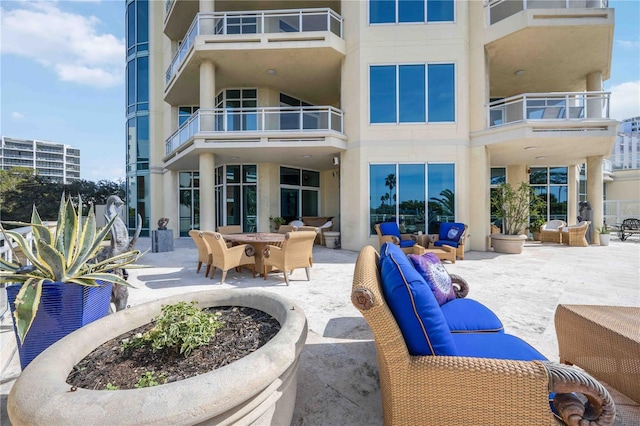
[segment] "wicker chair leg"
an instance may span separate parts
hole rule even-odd
[[[213,278],[217,270],[217,267],[213,266],[211,271],[210,278],[210,279],[214,279]]]
[[[252,272],[253,278],[256,278],[256,273],[255,264],[253,264],[252,267]]]
[[[221,284],[225,283],[224,282],[228,271],[222,271],[222,272]]]
[[[211,269],[211,264],[209,264],[206,269],[205,276],[206,278],[209,274]]]
[[[199,273],[202,265],[202,263],[203,262],[199,261],[198,260],[197,269],[196,273]]]
[[[287,286],[289,285],[289,280],[286,270],[283,270],[283,273],[285,281]]]
[[[305,270],[306,271],[307,281],[310,281],[310,268],[308,267],[306,267]]]

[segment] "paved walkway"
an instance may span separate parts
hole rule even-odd
[[[135,305],[174,294],[211,288],[239,288],[258,287],[290,297],[305,310],[309,324],[308,340],[302,355],[293,425],[382,425],[382,415],[375,349],[367,324],[349,300],[356,252],[314,246],[314,265],[311,271],[311,281],[307,281],[304,269],[293,272],[290,286],[286,286],[280,275],[270,275],[267,280],[251,277],[250,273],[230,271],[224,285],[220,285],[220,271],[212,280],[195,273],[197,250],[189,238],[174,240],[175,251],[166,253],[147,253],[143,263],[154,266],[149,269],[130,270],[130,282],[138,288],[130,290],[129,305]],[[553,320],[555,309],[558,303],[623,305],[640,306],[640,241],[634,238],[624,242],[613,236],[610,246],[570,247],[549,243],[527,243],[522,255],[501,255],[491,252],[467,252],[464,261],[445,265],[448,271],[462,276],[469,282],[471,290],[469,296],[487,305],[502,319],[507,332],[523,338],[551,360],[558,360],[557,346]],[[0,335],[2,346],[2,373],[0,389],[0,424],[9,425],[6,409],[6,399],[13,381],[20,374],[19,361],[12,353],[15,346],[10,321],[7,315],[3,320]],[[611,389],[618,408],[618,425],[640,425],[640,405]],[[139,240],[138,248],[145,249],[151,245],[148,238]]]

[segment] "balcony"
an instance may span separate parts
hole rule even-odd
[[[528,93],[492,102],[488,106],[487,127],[493,127],[528,121],[546,121],[560,123],[567,120],[580,121],[591,118],[597,119],[601,118],[609,119],[609,104],[610,92],[568,92],[566,93]]]
[[[242,160],[283,162],[289,156],[289,163],[294,164],[303,157],[311,157],[310,153],[326,156],[327,165],[331,159],[330,154],[346,149],[346,137],[343,133],[343,113],[338,109],[328,106],[311,106],[309,107],[274,107],[226,109],[222,108],[198,110],[175,132],[165,142],[165,164],[191,157],[188,161],[197,161],[197,155],[190,155],[189,150],[200,152],[204,149],[213,149],[220,158],[236,158],[242,150]],[[184,161],[179,167],[185,167]]]
[[[548,9],[566,9],[570,11],[580,9],[602,9],[608,7],[608,0],[495,0],[486,2],[488,25],[492,25],[525,10]]]
[[[342,38],[342,18],[329,8],[315,9],[198,13],[184,36],[183,40],[165,73],[165,101],[173,105],[199,103],[199,65],[201,60],[213,60],[216,65],[216,83],[218,87],[228,87],[242,85],[267,86],[280,90],[293,91],[316,104],[334,104],[339,96],[340,65],[345,53],[345,44]],[[322,92],[331,94],[331,99],[317,99],[313,93],[308,93],[314,86],[323,87]],[[247,66],[250,57],[251,67]]]
[[[560,93],[526,93],[492,102],[486,106],[487,123],[484,130],[471,133],[471,143],[475,146],[485,146],[490,155],[492,166],[503,166],[524,164],[533,166],[540,165],[564,165],[581,164],[590,156],[609,156],[613,149],[618,122],[609,117],[609,104],[610,92],[562,92]]]

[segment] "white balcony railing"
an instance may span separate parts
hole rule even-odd
[[[487,127],[493,127],[525,121],[546,120],[579,120],[603,118],[609,118],[609,104],[610,92],[569,92],[565,93],[531,93],[519,95],[491,102],[488,106]]]
[[[333,107],[327,106],[310,106],[308,107],[272,107],[228,109],[221,108],[211,109],[199,109],[166,140],[166,154],[168,154],[198,134],[205,136],[213,134],[244,134],[276,132],[290,132],[295,133],[321,131],[343,133],[343,112]]]
[[[281,10],[265,11],[205,13],[199,13],[193,21],[171,63],[166,72],[166,83],[168,83],[175,74],[185,58],[198,35],[234,35],[280,33],[298,33],[316,31],[330,31],[342,39],[342,17],[330,9],[323,8],[321,9]]]
[[[608,8],[608,0],[493,0],[485,2],[485,6],[488,10],[488,24],[492,25],[515,14],[528,9],[565,9],[588,8]]]

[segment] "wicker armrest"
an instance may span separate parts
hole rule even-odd
[[[467,296],[469,292],[469,286],[467,282],[461,277],[455,274],[449,274],[451,278],[452,284],[454,287],[454,291],[456,295],[456,298],[463,298]]]

